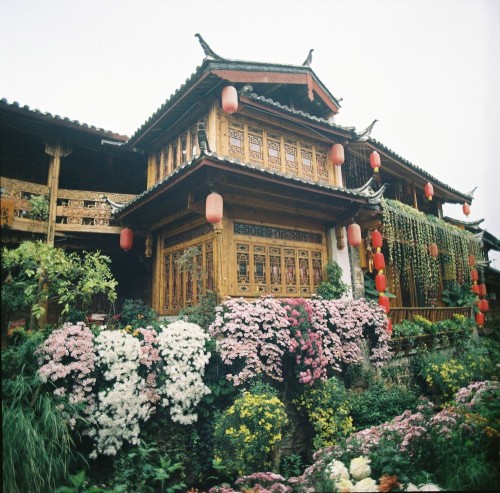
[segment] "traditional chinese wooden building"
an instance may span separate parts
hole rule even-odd
[[[341,105],[310,67],[310,58],[301,66],[224,59],[213,52],[200,37],[206,55],[200,67],[184,83],[129,139],[63,119],[1,102],[1,124],[7,133],[2,138],[2,185],[5,197],[16,197],[15,216],[9,234],[11,239],[31,234],[26,194],[46,194],[51,200],[46,234],[49,242],[64,238],[113,252],[113,260],[127,258],[134,272],[140,272],[147,287],[138,290],[136,296],[146,297],[161,315],[176,315],[184,308],[196,304],[202,294],[211,289],[221,296],[243,296],[310,297],[325,277],[325,266],[330,258],[339,263],[355,297],[364,295],[364,274],[373,270],[372,231],[382,231],[387,265],[388,289],[396,295],[390,307],[395,312],[410,308],[435,310],[431,318],[448,316],[438,295],[446,276],[442,268],[437,277],[438,291],[432,300],[430,287],[412,281],[424,272],[402,272],[389,264],[396,243],[411,244],[419,251],[429,246],[383,226],[392,202],[404,205],[431,215],[436,221],[426,231],[442,224],[442,203],[471,203],[472,197],[453,189],[369,136],[373,125],[364,131],[338,125],[335,120]],[[125,257],[117,251],[119,230],[126,226],[134,232],[134,250]],[[359,224],[360,246],[349,246],[349,225]],[[477,251],[481,247],[471,234],[459,248]],[[451,273],[463,282],[470,281],[464,265]],[[138,258],[151,259],[151,271],[137,269]],[[372,160],[375,153],[380,161],[380,171],[375,174]],[[448,254],[443,240],[440,255]]]

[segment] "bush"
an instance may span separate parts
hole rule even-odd
[[[404,386],[396,385],[389,386],[380,382],[374,384],[364,391],[360,393],[350,391],[349,398],[349,402],[353,424],[356,429],[364,428],[380,424],[402,413],[407,409],[415,409],[418,399],[418,394]]]
[[[350,415],[350,408],[345,389],[341,382],[337,378],[333,377],[314,387],[306,389],[300,397],[295,401],[299,410],[305,414],[315,431],[315,436],[313,442],[316,449],[334,445],[342,438],[349,435],[354,429],[352,423],[352,419]]]
[[[242,475],[261,470],[268,470],[273,467],[277,467],[277,450],[288,424],[288,420],[283,404],[279,399],[276,392],[271,387],[261,384],[246,391],[226,410],[215,419],[215,455],[214,466],[219,469],[223,469],[229,475]]]
[[[130,326],[130,329],[139,329],[137,328],[152,326],[157,329],[159,326],[157,313],[140,299],[128,299],[123,302],[120,321],[123,327]]]
[[[350,286],[342,281],[342,269],[336,261],[329,260],[326,266],[326,276],[328,280],[321,283],[317,289],[316,294],[326,300],[339,299],[350,291]]]

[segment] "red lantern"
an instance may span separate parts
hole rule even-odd
[[[483,313],[479,312],[478,314],[477,312],[475,319],[476,317],[476,324],[479,326],[483,326],[485,321],[485,317]]]
[[[378,303],[379,305],[384,307],[386,313],[389,313],[390,310],[389,299],[387,296],[383,295],[382,294],[379,298]]]
[[[377,151],[373,151],[370,155],[370,164],[375,173],[378,173],[379,169],[381,166],[381,161],[379,153]]]
[[[334,165],[339,166],[343,164],[345,160],[344,147],[340,144],[338,143],[333,145],[331,151],[331,155],[332,161]]]
[[[207,196],[206,201],[206,218],[208,222],[213,224],[218,223],[222,220],[223,214],[223,199],[221,195],[217,193],[213,192]]]
[[[386,288],[386,276],[383,274],[379,274],[381,273],[377,274],[375,278],[376,290],[379,292],[385,292]]]
[[[431,243],[429,247],[429,252],[432,257],[437,257],[439,252],[438,247],[436,243]]]
[[[472,286],[472,291],[473,293],[479,295],[480,293],[480,289],[479,287],[475,282]]]
[[[238,109],[238,97],[236,89],[234,86],[225,86],[222,91],[222,108],[224,112],[230,114],[235,113]]]
[[[132,249],[133,243],[133,232],[131,229],[127,228],[123,228],[120,233],[120,248],[124,250],[124,251],[128,251]]]
[[[472,267],[476,264],[476,260],[474,255],[469,255],[468,258],[468,262],[470,267]]]
[[[424,188],[424,190],[425,194],[429,201],[431,201],[434,194],[433,186],[431,183],[427,183]]]
[[[481,312],[485,313],[489,311],[489,303],[487,299],[481,299],[478,304]]]
[[[480,283],[478,287],[478,294],[483,297],[487,295],[487,291],[486,286],[484,283]]]
[[[476,269],[472,268],[470,272],[471,278],[472,281],[477,282],[478,280],[478,271]]]
[[[373,256],[374,265],[376,270],[381,271],[379,270],[384,270],[385,266],[385,260],[384,255],[380,252],[376,252]]]
[[[356,247],[360,245],[361,243],[361,229],[358,223],[353,223],[349,225],[347,230],[348,242],[351,247]]]
[[[375,249],[380,248],[382,247],[383,243],[382,235],[381,235],[380,231],[376,230],[374,230],[373,232],[372,230],[371,239],[372,245]]]
[[[392,321],[389,317],[388,319],[387,333],[388,331],[389,335],[392,335],[393,328],[392,325]]]
[[[462,208],[464,215],[468,217],[470,213],[470,208],[469,204],[465,203],[464,203],[462,207]]]

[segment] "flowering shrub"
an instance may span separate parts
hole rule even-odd
[[[168,407],[173,422],[188,424],[198,419],[194,409],[209,390],[203,383],[202,379],[209,357],[204,348],[207,335],[196,325],[180,321],[170,325],[159,334],[152,327],[136,329],[132,334],[125,330],[103,330],[95,337],[83,323],[65,325],[60,329],[54,330],[36,352],[39,358],[39,373],[43,381],[52,380],[56,386],[54,393],[55,397],[66,396],[70,405],[79,404],[82,408],[84,433],[94,440],[94,449],[90,456],[94,458],[99,454],[115,455],[125,442],[138,445],[141,424],[148,420],[158,406]],[[67,418],[72,426],[76,425],[75,417],[67,412]]]
[[[288,425],[288,420],[283,404],[271,387],[262,385],[254,388],[249,392],[245,392],[225,411],[215,421],[215,462],[217,466],[222,467],[229,473],[246,474],[256,470],[261,470],[271,466],[273,462],[273,455],[282,438],[283,433]]]
[[[307,414],[308,418],[316,433],[314,440],[314,446],[317,448],[334,445],[339,439],[347,436],[353,431],[352,420],[350,416],[350,410],[344,386],[334,377],[319,385],[312,388],[307,388],[304,392],[297,400],[298,408]]]
[[[387,318],[383,309],[374,303],[363,300],[322,300],[318,298],[310,300],[298,299],[276,300],[271,297],[264,297],[251,302],[241,299],[229,300],[216,308],[216,320],[210,327],[210,334],[219,340],[219,352],[224,363],[235,368],[226,376],[237,386],[254,376],[262,374],[278,381],[283,379],[282,365],[285,355],[294,356],[299,380],[302,384],[312,385],[316,381],[326,379],[328,369],[340,371],[342,364],[359,363],[363,358],[362,346],[367,340],[371,347],[370,359],[376,366],[380,366],[391,357],[388,344],[390,337],[386,330]]]
[[[298,480],[305,492],[330,476],[333,468],[345,480],[338,462],[345,464],[359,456],[368,457],[373,477],[395,477],[402,483],[408,483],[406,491],[439,491],[435,485],[424,484],[418,488],[412,483],[426,483],[429,475],[447,490],[468,489],[474,490],[493,489],[497,487],[496,463],[498,451],[498,420],[500,413],[498,402],[498,383],[474,383],[457,392],[454,405],[435,412],[433,404],[423,399],[415,412],[406,411],[391,421],[354,433],[335,446],[318,451],[314,457],[315,461]],[[355,466],[350,472],[355,476],[364,468]]]

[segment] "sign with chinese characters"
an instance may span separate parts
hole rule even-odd
[[[1,209],[0,218],[0,223],[1,227],[12,227],[14,216],[14,206],[15,202],[13,198],[8,198],[0,197],[0,211]]]

